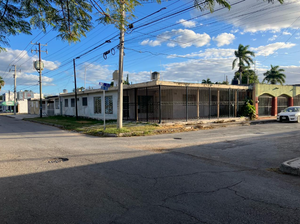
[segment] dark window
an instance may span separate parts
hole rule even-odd
[[[65,99],[65,107],[68,107],[68,104],[69,100],[67,99]]]
[[[105,113],[108,114],[113,114],[113,97],[111,96],[106,96],[105,99]]]
[[[100,114],[101,112],[101,97],[94,97],[94,113],[96,114]]]
[[[87,101],[87,97],[83,97],[82,100],[82,106],[87,106],[88,105]]]
[[[75,99],[73,97],[71,100],[71,107],[75,107]]]
[[[128,118],[129,116],[129,96],[123,96],[123,117]]]

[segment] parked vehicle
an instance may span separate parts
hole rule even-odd
[[[289,107],[280,112],[277,116],[277,121],[283,122],[284,121],[292,121],[300,123],[300,106],[291,106],[293,107]]]

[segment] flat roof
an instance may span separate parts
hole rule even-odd
[[[158,80],[154,80],[152,81],[128,85],[123,85],[123,90],[135,89],[136,88],[155,87],[159,86],[180,87],[187,87],[185,86],[196,88],[206,88],[225,89],[236,89],[245,90],[252,89],[252,87],[250,86],[234,85],[216,84],[212,84],[192,83],[180,82],[164,81]],[[100,89],[90,89],[92,90],[78,91],[77,94],[80,95],[88,93],[94,93],[101,92],[104,90]],[[71,96],[75,95],[74,91],[69,93],[61,93],[58,95],[63,96]],[[107,90],[108,92],[113,91],[117,91],[119,87],[115,86],[111,87]]]

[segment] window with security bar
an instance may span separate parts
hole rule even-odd
[[[71,107],[75,107],[75,99],[73,97],[71,100]]]
[[[87,106],[88,105],[87,101],[87,97],[82,97],[82,106]]]
[[[55,99],[55,109],[59,109],[59,99]]]
[[[113,114],[113,96],[106,96],[105,99],[105,113],[108,114]]]
[[[101,114],[101,97],[94,97],[94,114]]]
[[[65,107],[68,107],[68,99],[65,99],[65,103],[64,101]]]

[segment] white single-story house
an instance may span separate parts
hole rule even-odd
[[[137,120],[160,122],[162,120],[195,119],[208,118],[231,117],[236,117],[238,113],[239,108],[244,104],[244,100],[252,94],[248,86],[225,85],[219,84],[209,84],[183,83],[155,80],[148,82],[129,85],[124,85],[123,98],[123,120]],[[78,116],[99,119],[103,119],[105,114],[105,119],[117,119],[117,109],[118,87],[114,86],[105,91],[105,100],[104,97],[104,91],[100,89],[86,90],[77,92],[77,102]],[[56,115],[70,116],[76,116],[75,92],[71,93],[61,93],[56,99],[54,105],[57,109],[55,112]]]

